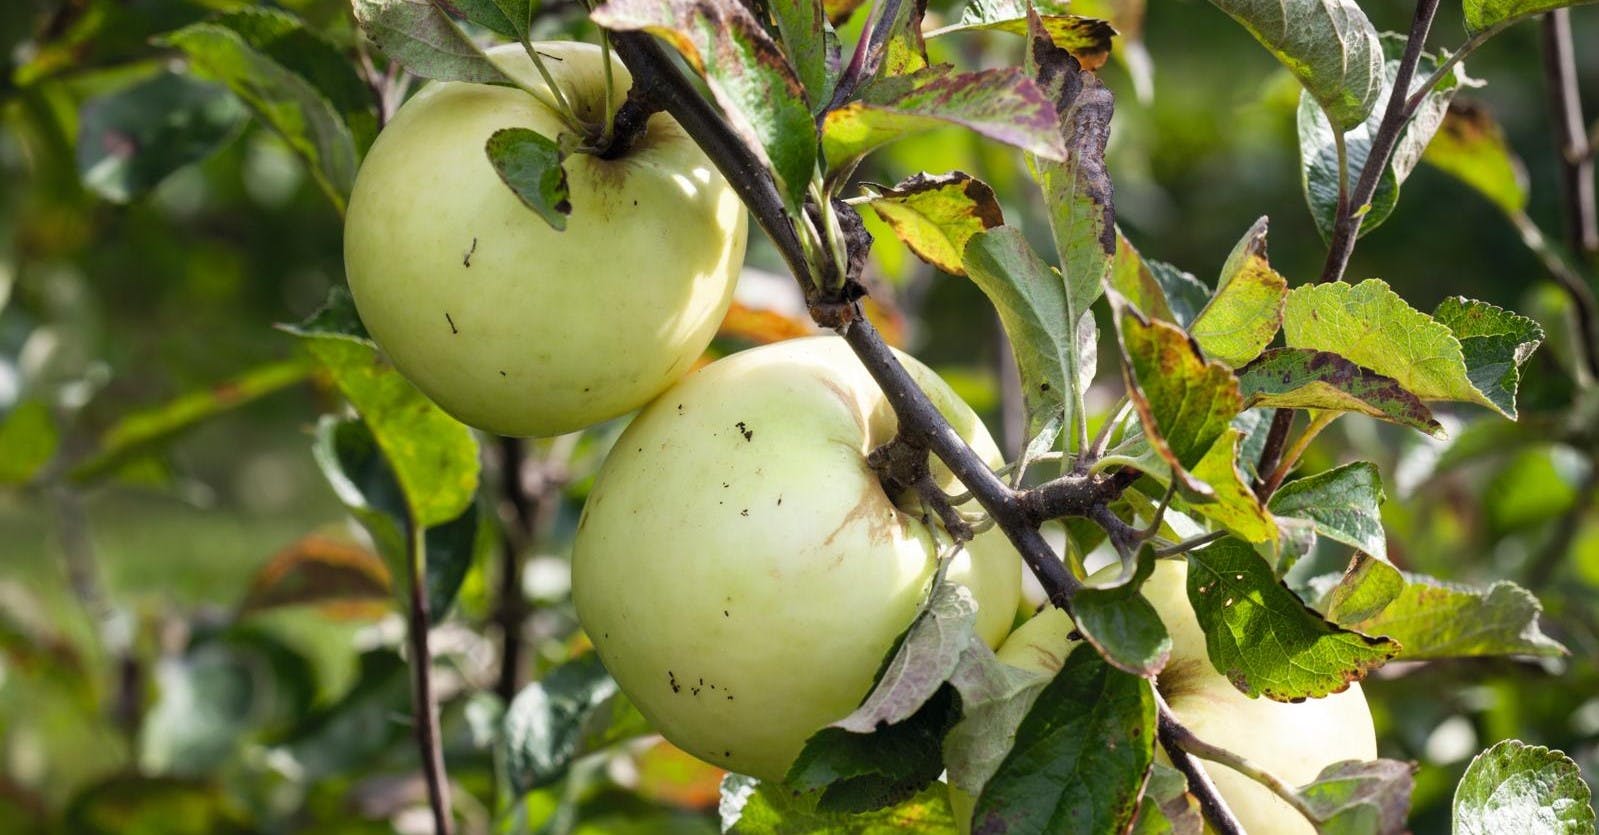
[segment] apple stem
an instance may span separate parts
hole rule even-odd
[[[604,98],[603,107],[604,119],[601,137],[601,143],[609,144],[614,129],[615,115],[613,108],[615,96],[615,85],[609,36],[603,28],[600,32],[600,42],[602,53],[602,62],[604,74]]]
[[[1223,765],[1265,786],[1314,824],[1319,822],[1319,818],[1290,785],[1235,752],[1212,745],[1200,739],[1191,731],[1176,721],[1172,714],[1170,727],[1162,726],[1162,744],[1166,744],[1168,735],[1175,747],[1200,758]],[[1161,703],[1169,714],[1169,707]]]
[[[525,36],[520,39],[520,44],[531,59],[536,70],[541,77],[554,100],[552,109],[569,128],[580,133],[584,132],[583,125],[536,49]],[[534,91],[528,90],[531,95]]]
[[[1194,738],[1192,733],[1182,726],[1160,693],[1155,689],[1154,696],[1157,707],[1157,733],[1159,742],[1173,764],[1186,778],[1189,791],[1199,803],[1203,816],[1217,835],[1246,835],[1242,825],[1223,799],[1210,776],[1181,744],[1181,740]]]

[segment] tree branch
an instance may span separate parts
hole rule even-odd
[[[1203,815],[1217,835],[1245,835],[1243,828],[1223,799],[1211,778],[1188,751],[1181,746],[1182,739],[1192,738],[1191,732],[1181,725],[1160,693],[1156,689],[1155,696],[1157,707],[1157,729],[1159,742],[1173,764],[1187,778],[1188,788],[1198,801]]]
[[[1171,738],[1178,747],[1191,754],[1227,767],[1263,785],[1292,807],[1313,824],[1319,820],[1313,811],[1289,784],[1243,757],[1231,751],[1205,742],[1174,720],[1170,727]]]
[[[409,585],[408,637],[413,690],[413,723],[434,822],[435,835],[451,835],[453,828],[451,801],[443,756],[437,704],[431,681],[431,653],[429,635],[431,623],[425,578],[426,545],[424,529],[408,521],[408,556],[412,574]]]
[[[1568,241],[1573,251],[1591,263],[1599,260],[1599,212],[1596,208],[1593,158],[1587,152],[1589,138],[1585,135],[1573,48],[1569,9],[1559,8],[1544,15],[1541,21],[1543,54],[1552,121],[1558,148]]]
[[[1382,172],[1386,170],[1401,133],[1414,111],[1407,103],[1408,92],[1439,5],[1439,0],[1418,0],[1411,29],[1377,133],[1374,137],[1359,179],[1343,212],[1336,219],[1328,254],[1320,278],[1323,283],[1342,279],[1354,249],[1363,214],[1362,210],[1374,197]]]

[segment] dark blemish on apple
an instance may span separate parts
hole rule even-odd
[[[777,498],[776,505],[781,506],[783,499],[781,495]]]
[[[463,256],[463,266],[469,268],[471,265],[470,260],[475,251],[478,244],[478,240],[475,236],[472,240],[470,247]]]
[[[684,411],[684,405],[680,402],[676,407],[679,414],[682,414]]]
[[[749,517],[749,510],[750,509],[746,508],[741,510],[740,515],[745,517]]]
[[[730,616],[729,611],[725,609],[724,608],[723,613],[725,618]]]
[[[458,334],[459,332],[454,323],[449,313],[446,311],[444,315],[452,333],[453,334]]]
[[[1045,392],[1050,391],[1050,384],[1047,382],[1042,382],[1040,385],[1040,391]]]
[[[697,687],[691,687],[691,695],[698,696],[701,688]]]
[[[674,693],[680,693],[681,688],[675,678],[675,674],[670,670],[668,670],[669,684]]]
[[[729,488],[730,485],[729,482],[722,482],[722,486],[724,489]]]
[[[498,372],[500,376],[505,377],[507,376],[507,372],[503,370],[501,370]]]
[[[752,440],[753,434],[753,430],[746,426],[745,422],[741,421],[736,423],[736,427],[747,442]]]

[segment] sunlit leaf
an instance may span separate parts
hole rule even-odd
[[[1565,654],[1565,648],[1542,633],[1538,623],[1542,607],[1531,593],[1509,581],[1499,581],[1485,587],[1473,587],[1406,573],[1406,584],[1400,595],[1372,617],[1342,625],[1364,632],[1390,636],[1402,645],[1401,658],[1413,660],[1510,655],[1556,656]]]
[[[1374,111],[1383,94],[1382,83],[1383,49],[1376,30],[1354,0],[1211,0],[1241,24],[1299,80],[1318,109],[1330,113],[1337,124],[1346,129],[1361,123]]]
[[[766,783],[743,775],[729,774],[723,781],[719,808],[722,831],[731,835],[799,835],[803,833],[818,835],[939,835],[953,831],[955,823],[945,787],[937,783],[890,807],[863,813],[831,813],[817,809],[814,796],[800,793],[778,784]]]
[[[1467,31],[1474,34],[1527,17],[1559,8],[1575,6],[1593,0],[1463,0]]]
[[[1439,128],[1426,148],[1422,160],[1472,187],[1509,216],[1525,210],[1529,198],[1527,173],[1520,159],[1511,149],[1500,125],[1484,104],[1456,99],[1451,103]]]
[[[1329,835],[1379,835],[1405,831],[1414,782],[1415,764],[1393,760],[1380,759],[1366,762],[1348,761],[1330,765],[1323,769],[1311,783],[1298,787],[1296,792],[1313,813],[1319,832]]]
[[[1046,2],[1031,4],[1014,0],[977,0],[967,5],[958,24],[942,28],[933,34],[942,35],[954,32],[976,30],[998,31],[1020,36],[1028,35],[1028,9],[1037,8],[1043,28],[1055,45],[1070,52],[1088,69],[1096,69],[1103,65],[1109,54],[1117,31],[1108,21],[1066,12],[1072,6],[1066,3]]]
[[[1440,437],[1444,430],[1421,399],[1404,388],[1398,381],[1361,366],[1335,353],[1306,348],[1269,349],[1254,361],[1238,370],[1239,383],[1247,407],[1259,406],[1355,412],[1413,428]]]
[[[1379,509],[1385,499],[1377,466],[1369,462],[1356,462],[1284,483],[1271,497],[1267,506],[1274,514],[1312,519],[1319,534],[1385,560],[1387,556],[1386,537]]]
[[[468,37],[444,10],[442,3],[437,0],[353,0],[355,18],[362,31],[386,55],[414,74],[429,79],[501,84],[510,83],[509,77],[491,62],[480,47]]]
[[[1207,356],[1237,367],[1257,357],[1276,335],[1280,327],[1284,300],[1287,293],[1287,281],[1269,265],[1266,250],[1267,219],[1262,216],[1237,244],[1223,266],[1215,294],[1188,326],[1189,333]]]
[[[48,404],[39,399],[24,399],[0,417],[0,486],[24,484],[34,479],[54,458],[60,442],[60,434]]]
[[[1495,409],[1513,419],[1517,416],[1516,397],[1521,379],[1520,368],[1544,340],[1543,328],[1533,320],[1487,303],[1456,296],[1444,299],[1432,314],[1434,319],[1450,328],[1460,342],[1467,373],[1472,385],[1490,401]]]
[[[973,235],[1004,224],[1003,213],[992,189],[982,181],[958,171],[943,175],[918,174],[890,188],[874,189],[869,192],[870,199],[865,205],[871,208],[919,258],[945,272],[955,275],[965,275],[962,259],[966,244]]]
[[[1509,832],[1535,832],[1586,835],[1596,829],[1590,791],[1576,762],[1564,754],[1541,746],[1531,746],[1514,739],[1501,741],[1472,760],[1456,788],[1452,805],[1454,834],[1461,835],[1492,835]]]

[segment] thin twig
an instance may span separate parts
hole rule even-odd
[[[1484,43],[1500,32],[1514,20],[1503,21],[1475,34],[1464,43],[1461,48],[1451,54],[1442,62],[1435,69],[1409,96],[1406,101],[1406,112],[1413,114],[1432,90],[1454,71],[1455,67]]]
[[[1158,558],[1174,556],[1192,551],[1216,541],[1228,535],[1227,531],[1218,530],[1174,544],[1168,547],[1156,549],[1153,554]]]
[[[1195,797],[1207,822],[1217,835],[1245,835],[1243,827],[1221,796],[1212,779],[1189,752],[1180,745],[1181,738],[1193,736],[1176,718],[1170,707],[1157,690],[1155,694],[1157,709],[1157,728],[1159,741],[1172,763],[1187,779],[1188,789]]]
[[[522,587],[522,558],[525,544],[530,537],[534,513],[522,482],[522,470],[525,458],[524,442],[520,439],[505,437],[499,443],[501,476],[502,520],[501,555],[495,619],[501,631],[500,667],[495,692],[507,706],[518,692],[523,646],[522,626],[529,609]]]
[[[1588,143],[1585,133],[1573,48],[1569,9],[1559,8],[1544,15],[1541,24],[1545,76],[1547,80],[1551,115],[1559,155],[1568,242],[1573,251],[1593,264],[1599,264],[1599,211],[1596,207],[1593,160],[1585,154]]]
[[[1557,284],[1566,292],[1572,303],[1573,336],[1579,368],[1579,380],[1588,384],[1599,382],[1599,304],[1587,282],[1578,274],[1532,220],[1523,212],[1518,212],[1510,217],[1526,246],[1538,257]],[[1586,380],[1581,379],[1585,372]]]
[[[1314,812],[1296,792],[1293,787],[1247,759],[1231,751],[1206,743],[1180,724],[1175,724],[1171,729],[1172,740],[1183,750],[1198,757],[1227,767],[1263,785],[1313,823],[1319,821]]]
[[[413,691],[413,723],[435,828],[436,835],[450,835],[453,831],[453,818],[443,755],[437,702],[432,686],[429,632],[431,624],[425,574],[426,554],[425,528],[407,522],[412,529],[407,538],[411,573],[409,593],[408,631]]]
[[[1275,411],[1256,469],[1256,477],[1253,488],[1257,496],[1261,496],[1266,478],[1277,469],[1295,416],[1295,409],[1280,408]]]
[[[1343,277],[1355,245],[1365,208],[1374,197],[1382,172],[1386,170],[1401,133],[1414,111],[1407,106],[1407,95],[1439,4],[1439,0],[1418,0],[1408,40],[1398,66],[1383,117],[1373,138],[1359,179],[1344,211],[1336,219],[1329,250],[1320,278],[1322,282],[1338,281]],[[1335,123],[1332,130],[1339,130]]]

